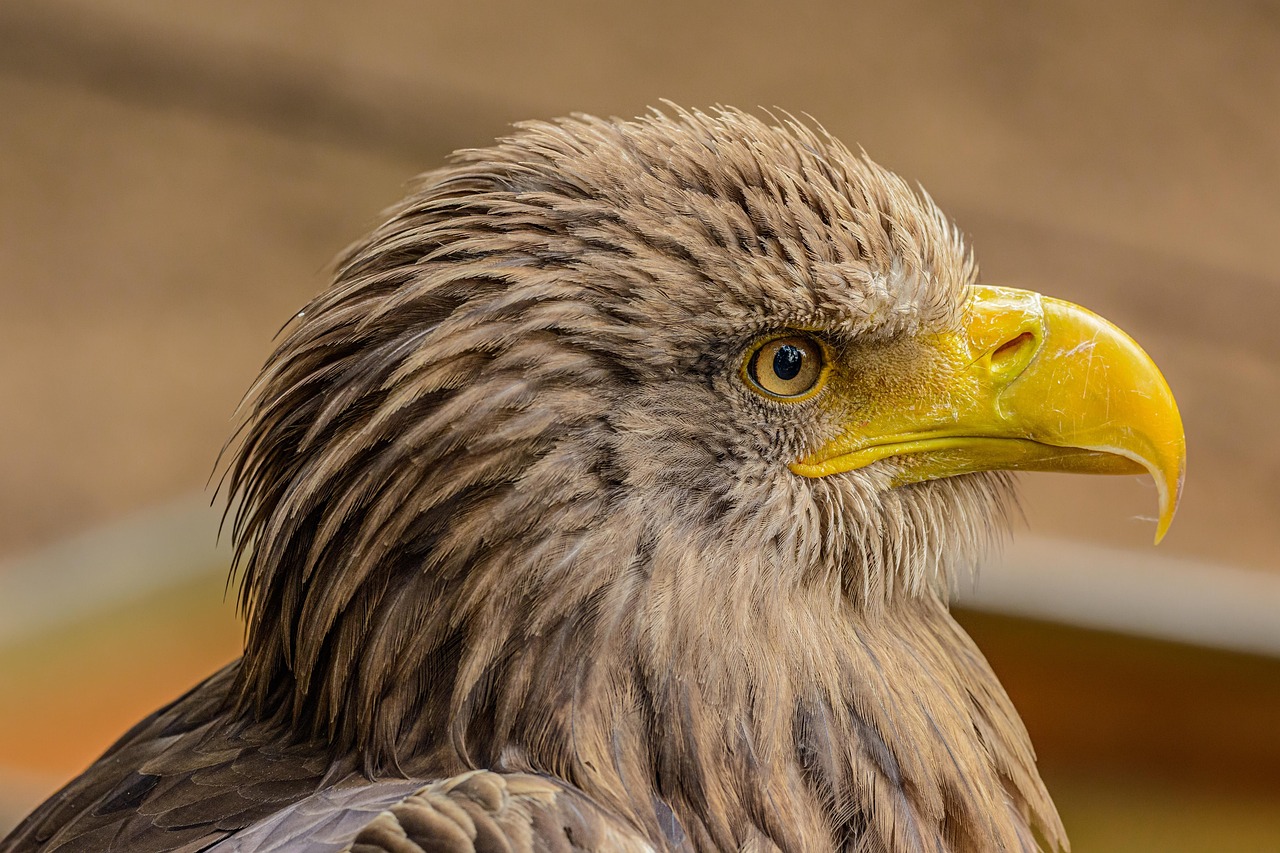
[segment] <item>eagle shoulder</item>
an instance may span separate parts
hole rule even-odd
[[[266,853],[302,849],[322,853],[536,853],[654,853],[654,847],[630,826],[563,782],[540,775],[476,770],[436,780],[347,780],[290,805],[210,849],[210,853]]]

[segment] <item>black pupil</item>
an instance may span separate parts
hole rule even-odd
[[[784,381],[793,380],[800,372],[804,355],[801,349],[793,345],[787,344],[782,346],[776,351],[773,361],[773,371],[778,378]]]

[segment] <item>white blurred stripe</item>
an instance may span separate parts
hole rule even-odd
[[[955,603],[974,609],[1232,650],[1280,657],[1280,574],[1161,556],[1160,550],[1130,551],[1022,534],[1007,549],[1002,560],[983,567],[975,583],[962,582]],[[209,506],[205,497],[194,497],[76,536],[29,555],[0,563],[0,644],[17,641],[208,573],[227,571],[231,557],[226,534],[215,544],[221,510]]]
[[[69,538],[29,554],[0,562],[0,645],[28,637],[211,572],[225,572],[230,562],[229,536],[217,537],[221,508],[211,508],[207,497],[190,497]]]
[[[1156,547],[1145,553],[1022,535],[1006,551],[1002,560],[982,568],[975,584],[963,583],[954,602],[968,608],[1236,651],[1280,656],[1280,572],[1268,572],[1163,556]]]

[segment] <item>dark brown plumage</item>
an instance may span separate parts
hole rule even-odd
[[[749,389],[740,370],[744,349],[777,330],[809,330],[852,365],[907,356],[910,341],[956,329],[976,269],[960,236],[925,196],[822,133],[726,110],[615,122],[587,118],[525,125],[495,147],[458,153],[447,168],[427,174],[379,228],[340,260],[333,286],[300,312],[254,387],[229,474],[249,631],[243,658],[141,724],[21,825],[0,850],[401,850],[982,851],[1064,846],[1064,834],[1015,711],[979,652],[946,612],[950,574],[969,570],[1005,528],[1009,476],[991,471],[897,486],[898,458],[826,478],[798,477],[787,465],[836,433],[848,412],[826,404],[781,404]]]

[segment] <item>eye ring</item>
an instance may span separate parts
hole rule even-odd
[[[744,361],[742,372],[748,386],[754,391],[772,400],[787,402],[799,402],[810,398],[818,393],[824,385],[829,371],[826,347],[819,339],[806,334],[788,333],[764,339],[750,348]]]

